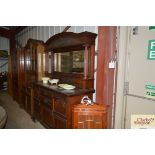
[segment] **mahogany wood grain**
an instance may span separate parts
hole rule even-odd
[[[52,72],[51,76],[52,78],[56,78],[60,80],[60,83],[66,83],[74,85],[77,87],[86,89],[87,88],[94,88],[94,67],[95,39],[97,35],[95,33],[87,32],[78,33],[68,32],[64,32],[55,35],[48,39],[45,44],[45,48],[46,52],[48,52],[52,51]],[[67,52],[78,51],[79,50],[84,50],[84,73],[71,73],[55,72],[54,69],[54,53],[60,53]]]
[[[90,105],[82,104],[74,105],[73,109],[72,110],[72,117],[73,115],[72,123],[72,127],[75,129],[106,129],[107,127],[107,113],[106,106],[103,104],[99,104],[95,103],[94,105]]]
[[[82,98],[84,95],[88,95],[91,98],[93,91],[93,90],[86,89],[88,90],[81,89],[77,89],[77,90],[70,93],[70,91],[61,90],[54,88],[53,89],[49,86],[45,86],[44,84],[38,83],[34,83],[34,88],[33,90],[35,95],[33,97],[33,107],[34,105],[33,117],[42,123],[45,127],[50,128],[57,128],[55,129],[62,128],[72,128],[72,107],[75,105],[80,103]]]
[[[114,69],[109,69],[108,66],[110,61],[115,59],[116,53],[116,27],[110,26],[99,26],[98,31],[98,51],[97,70],[97,77],[96,82],[97,80],[96,87],[96,101],[99,103],[104,103],[109,107],[108,110],[108,128],[111,128],[112,114],[113,100],[113,96],[114,78]]]

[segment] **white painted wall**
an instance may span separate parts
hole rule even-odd
[[[26,44],[29,38],[37,39],[39,40],[43,40],[45,42],[51,37],[56,34],[62,32],[66,26],[29,26],[22,31],[16,35],[16,40],[24,47]],[[72,32],[79,33],[85,31],[93,32],[98,34],[98,27],[96,26],[71,26],[71,27],[68,31],[68,32]],[[98,45],[98,38],[96,38],[96,45],[95,49],[97,53]],[[95,56],[95,70],[97,67],[97,56]],[[95,75],[94,88],[96,88],[96,73],[95,72],[94,77]],[[96,94],[93,95],[94,101],[96,101]]]
[[[9,52],[9,39],[2,37],[0,37],[0,50],[5,50]],[[0,72],[8,71],[8,65],[3,66],[5,67],[0,68]],[[8,60],[0,59],[0,66],[6,63]]]

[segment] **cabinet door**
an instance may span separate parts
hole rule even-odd
[[[38,119],[39,121],[41,117],[41,111],[40,104],[39,100],[38,100],[34,98],[33,103],[34,101],[34,117]]]
[[[53,125],[55,129],[66,129],[67,127],[67,120],[58,115],[54,113],[53,116],[53,124],[55,125]]]
[[[31,113],[31,95],[28,95],[27,93],[26,98],[26,104],[27,108],[26,106],[26,110],[30,115]]]
[[[42,112],[42,119],[41,119],[43,124],[48,127],[51,128],[53,128],[53,116],[52,111],[48,108],[46,106],[42,105],[42,110],[41,108]]]
[[[102,129],[107,128],[107,121],[106,123],[107,118],[105,117],[107,117],[106,113],[101,112],[97,111],[88,111],[86,108],[85,111],[80,109],[78,110],[80,111],[75,111],[73,114],[73,126],[72,126],[73,128],[84,129]]]
[[[56,113],[58,113],[64,117],[67,117],[67,103],[64,97],[59,95],[60,96],[54,96],[53,101],[53,111]]]
[[[34,98],[39,98],[39,87],[38,86],[34,86],[33,91]]]
[[[32,87],[26,87],[26,110],[31,116],[32,110]]]
[[[26,111],[26,94],[25,90],[22,90],[21,95],[21,102],[20,103],[21,107],[25,109]]]
[[[52,103],[52,99],[44,96],[40,96],[41,106],[41,121],[44,125],[49,127],[52,128],[53,126],[53,118]]]

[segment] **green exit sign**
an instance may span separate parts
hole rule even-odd
[[[155,40],[149,40],[148,47],[148,60],[155,60]]]
[[[154,30],[155,28],[155,26],[149,26],[149,30]]]

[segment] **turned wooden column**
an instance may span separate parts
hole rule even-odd
[[[95,42],[94,45],[91,45],[90,50],[90,76],[93,80],[94,76],[94,66],[95,52]]]
[[[84,79],[87,79],[88,78],[89,68],[89,56],[88,45],[85,45],[84,59]]]

